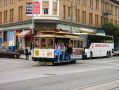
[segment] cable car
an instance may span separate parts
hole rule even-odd
[[[81,56],[83,52],[83,39],[82,41],[79,37],[79,35],[73,34],[67,32],[59,31],[41,31],[40,33],[35,36],[34,37],[34,48],[32,53],[32,57],[33,61],[37,61],[43,64],[54,65],[52,64],[59,63],[65,63],[70,62],[75,63],[78,59],[82,58]]]

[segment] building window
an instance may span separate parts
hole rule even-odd
[[[108,12],[109,14],[109,3],[106,2],[105,5],[105,12]]]
[[[13,0],[10,0],[10,4],[13,4]]]
[[[43,14],[48,14],[49,13],[49,9],[48,8],[44,8],[43,10]]]
[[[4,6],[8,5],[7,4],[7,0],[3,0],[4,2]]]
[[[23,18],[23,6],[19,6],[18,15],[18,19],[20,22]]]
[[[113,14],[113,5],[111,5],[111,10],[110,8],[111,11],[112,16]]]
[[[105,17],[101,16],[101,25],[105,24],[104,23],[104,18]]]
[[[115,16],[117,16],[117,7],[115,7]]]
[[[0,12],[0,24],[2,24],[2,12]]]
[[[108,22],[110,20],[108,18],[104,18],[104,24]]]
[[[75,12],[76,16],[75,14],[76,18],[76,22],[78,22],[78,9],[75,9]]]
[[[5,10],[4,13],[4,23],[7,23],[7,10]]]
[[[63,19],[66,19],[66,5],[63,5]]]
[[[43,14],[49,14],[49,1],[43,1],[42,4]]]
[[[68,6],[68,17],[71,17],[71,8],[72,7]]]
[[[119,7],[118,9],[118,19],[119,17]]]
[[[0,1],[0,7],[4,6],[3,5],[3,1],[1,0]]]
[[[113,19],[110,19],[110,22],[113,23]]]
[[[80,4],[80,0],[77,0],[77,3]]]
[[[98,26],[98,20],[99,22],[98,18],[98,15],[95,15],[95,25]]]
[[[78,8],[78,22],[80,22],[80,10]]]
[[[82,23],[85,24],[86,24],[86,11],[82,11]]]
[[[14,13],[14,9],[10,9],[10,22],[13,22]]]
[[[93,23],[93,13],[89,13],[89,24],[92,25]]]
[[[90,6],[92,9],[93,5],[93,0],[90,0]]]
[[[86,8],[87,4],[87,0],[83,0],[83,6],[85,6]]]
[[[117,24],[117,20],[115,20],[114,23]]]
[[[95,0],[96,2],[96,9],[99,10],[99,0]]]
[[[53,15],[57,15],[57,2],[53,2]]]
[[[103,11],[103,1],[101,0],[101,11]]]

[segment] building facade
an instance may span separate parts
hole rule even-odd
[[[1,41],[0,42],[3,42],[5,47],[10,48],[10,47],[14,48],[13,52],[18,45],[18,33],[19,35],[22,31],[26,30],[30,30],[30,29],[32,26],[32,18],[31,16],[27,16],[26,13],[26,7],[27,3],[32,3],[32,0],[0,0],[1,4],[0,2],[0,36],[1,40],[0,38]]]
[[[37,0],[35,1],[39,1],[41,5],[40,8],[40,14],[39,14],[34,17],[36,22],[36,27],[38,28],[45,29],[43,28],[52,29],[60,29],[69,31],[74,32],[91,32],[95,32],[95,28],[96,29],[100,27],[105,23],[107,22],[111,22],[118,25],[119,23],[119,2],[115,0]],[[43,23],[44,22],[46,23]]]
[[[71,32],[82,32],[95,33],[96,29],[100,27],[105,23],[108,21],[113,23],[119,25],[119,5],[118,1],[114,0],[0,0],[1,4],[0,2],[0,35],[2,39],[1,39],[5,44],[6,46],[10,44],[11,43],[9,38],[11,37],[11,41],[13,40],[14,45],[16,45],[17,39],[17,34],[18,34],[26,30],[31,30],[34,26],[34,30],[38,31],[37,32],[37,33],[42,30],[54,30],[58,29],[59,30],[63,30]],[[27,7],[30,7],[30,4],[33,2],[38,2],[36,6],[37,7],[38,5],[39,9],[36,9],[37,13],[35,13],[32,15],[27,15]],[[13,35],[14,33],[14,37],[12,37]],[[34,10],[35,6],[33,9]]]

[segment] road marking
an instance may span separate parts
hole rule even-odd
[[[0,60],[0,64],[9,64],[13,63],[11,64],[23,63],[34,62],[32,61],[27,61],[29,62],[25,61],[21,61],[11,60]]]

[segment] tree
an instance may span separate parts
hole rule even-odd
[[[108,35],[114,36],[114,40],[115,44],[119,43],[119,25],[115,25],[112,23],[110,22],[105,23],[102,27],[102,30],[105,31],[105,34]]]

